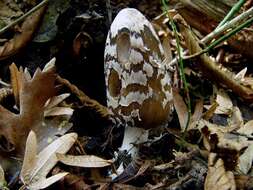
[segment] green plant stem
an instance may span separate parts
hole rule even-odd
[[[229,12],[225,17],[219,24],[216,28],[215,30],[216,30],[230,20],[231,20],[232,17],[238,12],[245,2],[247,0],[239,0],[232,8]]]
[[[253,15],[253,7],[251,7],[251,8],[237,16],[237,17],[226,23],[217,29],[218,30],[213,31],[210,33],[205,37],[200,41],[205,44],[207,43],[216,37],[220,35],[225,31],[230,28],[236,25],[252,15]],[[169,64],[171,65],[176,64],[177,60],[177,58],[174,58]],[[186,52],[185,50],[183,54],[186,54]]]
[[[189,56],[185,56],[184,59],[190,59],[203,54],[206,53],[218,45],[222,42],[226,40],[244,28],[247,27],[253,23],[253,17],[252,17],[245,22],[236,27],[230,31],[220,38],[213,42],[204,49],[201,51]]]
[[[180,43],[176,26],[171,17],[168,13],[168,8],[166,3],[165,0],[162,0],[162,2],[166,12],[166,16],[169,18],[170,22],[171,25],[174,33],[175,34],[177,50],[179,58],[179,65],[180,73],[180,77],[183,82],[184,88],[185,93],[187,97],[187,108],[188,114],[187,121],[186,125],[184,129],[184,137],[190,122],[191,114],[191,103],[190,98],[188,85],[184,72],[184,65],[182,56],[180,47]]]

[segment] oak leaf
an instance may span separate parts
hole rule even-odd
[[[20,83],[18,89],[18,94],[20,105],[20,113],[16,114],[8,110],[0,105],[0,136],[4,136],[7,141],[14,146],[16,155],[22,155],[24,151],[25,143],[28,133],[32,129],[36,132],[42,126],[44,118],[44,106],[47,100],[52,97],[55,93],[55,87],[54,85],[56,76],[55,75],[53,66],[43,70],[37,69],[32,79],[29,73],[24,71],[20,69],[18,78]],[[53,60],[48,63],[54,64],[55,59],[51,59]]]

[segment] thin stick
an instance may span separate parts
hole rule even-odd
[[[16,25],[20,22],[22,21],[30,15],[45,5],[49,2],[49,0],[45,0],[43,1],[34,7],[26,13],[18,18],[13,22],[6,26],[0,30],[0,35],[7,31],[10,28]]]

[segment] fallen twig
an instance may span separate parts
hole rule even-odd
[[[76,95],[84,106],[88,107],[97,111],[102,117],[107,118],[109,119],[111,115],[106,107],[102,105],[98,102],[96,100],[92,99],[89,97],[82,91],[76,86],[72,84],[66,79],[63,78],[58,75],[56,79],[60,84],[62,84],[70,89],[71,92]]]

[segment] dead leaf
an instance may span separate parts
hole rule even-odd
[[[205,190],[211,190],[215,189],[222,190],[236,190],[236,186],[233,173],[230,171],[226,171],[224,167],[224,163],[222,159],[218,158],[217,160],[216,155],[217,154],[211,153],[209,154],[208,163],[208,172],[205,181]]]
[[[245,189],[245,190],[248,189],[248,190],[253,188],[253,177],[248,175],[235,175],[236,186],[238,190],[239,188],[240,190]]]
[[[42,126],[44,118],[44,106],[46,101],[55,94],[55,89],[54,85],[55,81],[55,77],[54,68],[52,68],[44,72],[39,69],[37,69],[32,79],[30,79],[29,73],[20,70],[20,88],[19,92],[20,112],[19,114],[15,114],[6,109],[2,106],[0,106],[0,135],[3,135],[9,143],[11,143],[15,148],[15,152],[17,155],[21,155],[24,153],[24,149],[27,136],[30,130],[32,129],[36,132]],[[53,58],[51,62],[56,62]]]
[[[228,115],[232,112],[233,108],[233,104],[230,98],[226,92],[222,89],[219,89],[217,92],[216,101],[218,105],[215,110],[214,113],[217,114],[224,114]],[[210,109],[211,105],[207,106],[205,106],[206,109]]]
[[[249,143],[247,138],[242,136],[237,135],[232,133],[237,127],[226,127],[217,125],[204,120],[200,120],[198,124],[204,136],[211,146],[216,149],[216,148],[227,149],[232,150],[239,151],[248,146],[251,143]],[[209,151],[215,151],[214,149],[210,150],[209,148]]]
[[[68,115],[72,115],[74,111],[72,108],[68,107],[58,107],[57,105],[64,101],[66,98],[70,96],[69,92],[58,96],[52,97],[46,104],[44,114],[45,117],[53,116]]]
[[[198,100],[196,103],[193,115],[192,116],[190,119],[190,121],[189,125],[188,130],[195,129],[199,120],[200,120],[203,114],[203,100]]]
[[[44,189],[44,188],[48,187],[54,183],[58,181],[67,175],[68,175],[68,172],[64,172],[57,174],[48,178],[46,178],[42,180],[36,182],[30,185],[29,184],[29,189],[34,190]]]
[[[182,132],[184,130],[187,124],[188,120],[188,110],[187,106],[184,101],[182,97],[177,91],[173,90],[173,102],[175,107],[181,128]],[[189,125],[187,129],[188,130],[194,129],[195,128],[198,121],[202,117],[203,107],[203,102],[202,100],[198,100],[195,106],[194,112],[188,124]]]
[[[245,125],[244,123],[244,126],[238,129],[237,132],[242,135],[249,137],[247,138],[252,138],[253,136],[253,120],[248,121]]]
[[[82,167],[92,168],[96,168],[109,166],[113,163],[112,160],[106,160],[96,156],[92,155],[84,155],[78,156],[66,155],[57,153],[56,155],[60,162],[61,162],[67,165]]]
[[[5,179],[5,176],[3,168],[2,168],[0,164],[0,189],[4,190],[8,190],[7,186],[6,188],[7,184],[7,183]]]
[[[247,174],[251,168],[252,167],[253,155],[253,144],[252,144],[250,145],[249,145],[242,155],[239,157],[239,161],[238,165],[239,169],[243,174]]]
[[[63,136],[59,138],[53,142],[44,149],[37,155],[37,139],[35,134],[32,130],[28,136],[26,145],[26,149],[22,168],[20,173],[20,177],[23,183],[30,189],[38,189],[45,188],[68,174],[65,172],[57,174],[46,179],[46,177],[51,169],[55,166],[58,161],[56,154],[57,153],[65,154],[72,146],[75,142],[77,138],[77,133],[70,133]]]
[[[246,67],[243,69],[234,76],[234,79],[241,81],[243,81],[245,77],[247,71],[247,67]]]
[[[228,122],[230,126],[239,128],[243,127],[244,123],[244,122],[241,111],[240,110],[237,106],[234,106],[233,108],[231,117],[228,120]]]
[[[183,99],[179,93],[174,90],[173,91],[173,101],[178,117],[181,128],[181,130],[184,130],[186,126],[188,118],[188,114],[187,107]]]
[[[50,110],[45,110],[44,115],[45,117],[54,116],[69,115],[71,116],[73,114],[74,110],[72,108],[64,107],[55,107],[53,108],[48,109]]]
[[[46,9],[46,6],[43,6],[25,19],[20,28],[21,32],[17,32],[14,36],[13,38],[6,42],[5,42],[3,46],[0,46],[0,60],[6,59],[7,58],[15,54],[20,51],[20,49],[24,47],[32,38],[32,36],[37,28],[38,25],[41,18],[43,14]]]
[[[10,69],[11,81],[11,85],[12,87],[15,100],[17,106],[19,106],[19,93],[20,89],[21,75],[17,67],[14,63],[12,63],[9,68]]]
[[[31,177],[29,174],[31,174],[34,167],[35,167],[37,160],[36,155],[37,157],[37,140],[36,135],[32,130],[27,137],[26,145],[25,154],[21,171],[20,173],[21,179],[23,182],[27,182],[29,181]]]
[[[56,106],[62,102],[71,95],[69,93],[65,93],[57,96],[55,96],[51,98],[50,99],[46,104],[45,106],[47,110],[48,109],[52,108]]]

